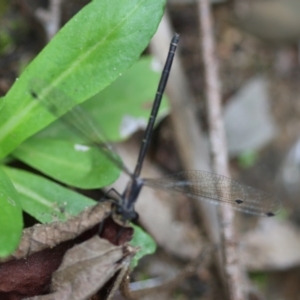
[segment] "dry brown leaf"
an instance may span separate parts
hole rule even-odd
[[[78,215],[65,222],[55,222],[48,224],[37,224],[32,227],[24,229],[20,243],[16,251],[10,256],[0,260],[1,263],[13,259],[18,259],[29,256],[34,253],[41,251],[48,248],[52,248],[65,241],[73,239],[85,231],[91,228],[105,219],[111,210],[111,204],[107,203],[100,203],[96,205],[88,208]]]
[[[74,247],[67,252],[60,267],[53,275],[51,287],[52,293],[48,295],[38,296],[26,299],[30,300],[83,300],[88,299],[93,295],[119,270],[123,267],[123,262],[128,258],[135,254],[134,248],[127,246],[115,246],[107,241],[96,236],[91,239],[81,244]]]
[[[58,269],[66,252],[75,245],[83,242],[99,233],[99,223],[103,222],[101,236],[115,244],[120,245],[130,240],[133,232],[131,228],[123,228],[117,224],[110,218],[106,218],[111,210],[110,204],[102,203],[90,208],[89,208],[76,217],[73,218],[64,223],[57,222],[46,225],[36,225],[31,228],[26,229],[20,245],[17,251],[7,261],[0,264],[0,299],[11,300],[17,300],[49,293],[49,289],[53,272]]]

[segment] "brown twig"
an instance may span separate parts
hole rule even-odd
[[[206,89],[206,93],[211,150],[213,168],[216,173],[229,176],[227,147],[224,126],[221,110],[221,102],[220,83],[218,75],[218,62],[215,56],[215,48],[213,36],[213,28],[209,0],[199,0],[198,3],[200,20],[202,35],[202,40],[203,58],[205,66]],[[224,277],[228,290],[230,299],[235,300],[240,300],[245,299],[243,292],[243,285],[241,282],[243,276],[238,259],[238,252],[236,238],[236,232],[233,224],[234,214],[233,210],[225,206],[220,207],[219,219],[223,242],[223,253],[224,259],[223,263]]]

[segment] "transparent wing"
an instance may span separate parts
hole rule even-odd
[[[130,176],[132,176],[130,171],[126,167],[118,158],[113,146],[108,141],[102,129],[93,118],[93,117],[80,107],[76,102],[59,90],[51,87],[45,83],[38,79],[34,79],[31,83],[30,92],[34,100],[39,102],[43,106],[53,115],[59,118],[59,120],[73,132],[80,137],[83,141],[99,150],[111,161]]]
[[[241,184],[234,180],[224,176],[204,171],[184,171],[177,173],[171,174],[159,179],[144,179],[144,184],[152,188],[160,189],[182,193],[190,197],[206,200],[216,203],[226,204],[237,210],[263,216],[272,216],[279,212],[281,205],[279,199],[275,198],[271,195],[262,191]]]

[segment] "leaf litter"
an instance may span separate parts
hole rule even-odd
[[[25,229],[19,247],[10,257],[1,260],[0,267],[0,299],[6,300],[33,299],[60,299],[87,299],[98,291],[116,272],[122,268],[123,261],[130,260],[137,250],[127,244],[133,233],[133,229],[128,227],[122,227],[111,219],[111,203],[100,203],[92,207],[89,207],[77,216],[70,219],[66,222],[55,222],[44,225],[38,224],[30,228]],[[98,235],[101,226],[102,228],[100,239]]]
[[[118,271],[123,268],[123,262],[129,257],[135,254],[135,250],[130,246],[116,246],[107,241],[96,236],[70,249],[66,254],[62,263],[57,271],[53,274],[51,286],[51,294],[42,296],[27,298],[29,300],[66,300],[70,299],[75,300],[81,300],[88,299],[92,296]]]

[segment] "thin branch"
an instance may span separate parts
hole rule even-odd
[[[218,62],[215,55],[215,47],[213,35],[213,23],[210,8],[209,0],[198,0],[199,13],[202,35],[202,40],[203,58],[205,66],[206,90],[206,94],[208,114],[209,130],[213,168],[215,172],[229,177],[228,160],[227,147],[226,142],[224,125],[222,117],[221,104],[221,90],[218,71]],[[244,276],[238,259],[237,236],[233,222],[234,220],[234,211],[226,206],[220,207],[219,219],[223,242],[223,263],[224,279],[228,290],[229,296],[231,300],[240,300],[245,299],[243,289],[242,280]]]

